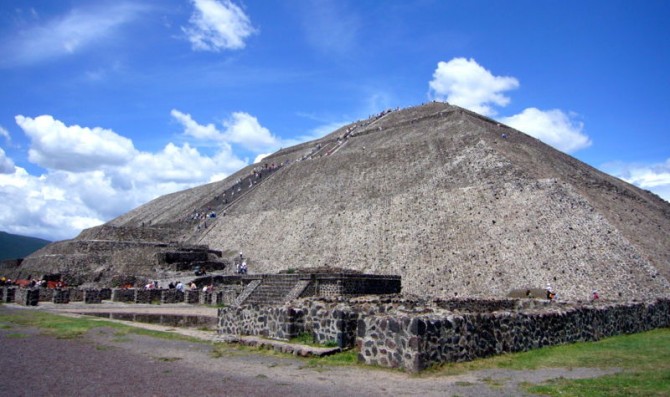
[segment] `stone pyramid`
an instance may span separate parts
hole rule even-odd
[[[433,103],[391,111],[345,126],[318,140],[280,150],[257,164],[248,166],[224,180],[160,197],[96,228],[83,231],[76,239],[51,245],[25,259],[20,272],[54,272],[77,273],[82,280],[105,283],[123,273],[152,278],[172,265],[167,257],[181,258],[188,265],[190,255],[213,266],[243,252],[253,273],[272,273],[292,268],[319,267],[344,268],[369,273],[402,275],[404,293],[436,297],[507,296],[511,291],[545,287],[549,283],[564,299],[587,299],[595,288],[604,299],[627,299],[666,295],[670,292],[670,204],[655,195],[599,171],[527,135],[472,112],[444,103]],[[252,175],[254,170],[261,172],[261,178]]]

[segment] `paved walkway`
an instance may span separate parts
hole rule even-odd
[[[104,301],[100,304],[85,304],[81,302],[72,302],[66,305],[47,302],[41,302],[38,306],[32,307],[11,304],[7,305],[19,309],[45,311],[75,317],[81,317],[88,314],[114,313],[197,316],[217,318],[217,308],[202,305],[170,304],[153,305],[149,304],[128,304],[108,301]],[[178,327],[147,323],[104,318],[105,321],[110,321],[124,324],[139,328],[174,333],[210,342],[221,342],[232,343],[274,350],[303,357],[321,357],[340,352],[341,348],[310,346],[274,340],[253,336],[226,336],[217,334],[215,330],[203,330],[198,328]]]

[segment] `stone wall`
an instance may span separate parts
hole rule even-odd
[[[274,339],[288,340],[297,336],[304,331],[304,319],[305,311],[300,309],[295,309],[291,307],[272,307],[253,305],[239,307],[226,307],[218,310],[218,333],[229,335],[250,335],[261,336]]]
[[[13,303],[15,299],[15,293],[17,288],[15,287],[6,287],[6,286],[2,288],[2,292],[1,296],[3,304],[4,303]]]
[[[358,322],[356,343],[359,350],[359,360],[368,364],[402,368],[409,371],[420,371],[432,365],[447,362],[465,361],[507,352],[518,352],[553,345],[585,341],[594,341],[604,337],[645,331],[656,328],[670,326],[670,299],[660,299],[653,302],[616,304],[598,306],[552,307],[546,310],[535,310],[531,311],[429,315],[391,315],[362,317]]]
[[[162,290],[161,297],[161,304],[167,304],[180,303],[184,302],[184,292],[176,289],[168,289]]]
[[[72,288],[74,289],[70,289],[70,301],[76,302],[80,302],[84,301],[84,291],[80,289]]]
[[[396,297],[351,299],[346,304],[333,299],[299,300],[283,306],[244,305],[240,307],[226,307],[218,310],[218,333],[230,335],[257,335],[275,339],[287,340],[302,333],[310,333],[316,343],[336,342],[341,348],[356,347],[359,352],[359,360],[364,363],[402,369],[415,372],[436,364],[470,360],[502,353],[523,351],[558,344],[596,340],[609,336],[639,332],[670,325],[670,299],[664,298],[649,302],[584,304],[551,303],[543,300],[527,299],[484,300],[480,302],[467,299],[447,301],[414,301]]]
[[[39,302],[51,302],[53,299],[54,290],[53,289],[45,288],[39,288],[40,292],[39,293]]]
[[[52,298],[52,302],[55,304],[66,304],[70,302],[70,290],[68,289],[57,289],[53,291]]]
[[[14,302],[17,304],[27,306],[37,306],[39,299],[39,294],[40,292],[38,288],[18,288],[15,292],[15,298]]]
[[[307,332],[311,334],[315,343],[324,344],[334,342],[341,348],[353,347],[355,342],[357,325],[359,314],[348,305],[344,304],[334,304],[321,301],[308,301],[306,305],[303,309],[305,313],[304,320],[304,328],[303,332]]]
[[[100,290],[90,289],[85,289],[87,290],[83,290],[83,302],[87,304],[98,304],[102,302],[102,298]]]
[[[185,303],[191,304],[195,304],[199,303],[200,297],[200,291],[196,290],[187,290],[184,292],[185,296],[184,297]]]
[[[161,299],[162,290],[156,289],[147,290],[141,289],[135,289],[135,303],[141,304],[141,303],[145,304],[158,303],[162,300]]]
[[[110,300],[112,295],[112,289],[110,288],[102,288],[100,291],[100,299],[105,300]]]
[[[245,305],[241,307],[226,307],[219,310],[219,333],[231,335],[256,335],[276,339],[287,340],[303,333],[310,333],[314,342],[323,344],[335,342],[341,348],[353,347],[355,343],[357,322],[359,313],[346,304],[332,300],[302,300],[286,306]]]
[[[112,291],[111,300],[114,302],[121,302],[128,303],[135,302],[135,289],[113,289]]]

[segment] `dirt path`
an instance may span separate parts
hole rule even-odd
[[[1,324],[0,333],[2,380],[0,395],[69,395],[90,396],[111,395],[173,396],[185,393],[201,396],[273,396],[280,395],[303,396],[389,396],[417,395],[432,396],[512,396],[527,395],[518,387],[521,382],[537,383],[556,378],[579,378],[600,376],[613,372],[586,368],[562,369],[546,369],[531,371],[491,370],[472,372],[456,376],[433,375],[418,377],[397,371],[352,367],[310,367],[307,360],[283,356],[274,356],[225,347],[218,354],[213,354],[212,333],[194,330],[178,330],[190,336],[203,337],[203,342],[168,340],[132,334],[119,335],[112,328],[97,328],[76,339],[59,339],[41,334],[39,330],[11,325]],[[0,314],[19,309],[5,305],[0,307]],[[145,328],[169,330],[165,327],[144,324]]]

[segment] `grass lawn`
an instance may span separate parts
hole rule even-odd
[[[574,380],[560,379],[541,385],[529,385],[525,388],[532,393],[556,396],[670,396],[670,328],[665,328],[637,334],[617,336],[598,341],[556,346],[520,353],[503,355],[469,362],[448,364],[432,369],[427,372],[438,375],[447,375],[482,369],[501,368],[520,370],[529,370],[550,367],[572,368],[583,367],[608,368],[619,368],[622,372],[615,374],[592,379]]]

